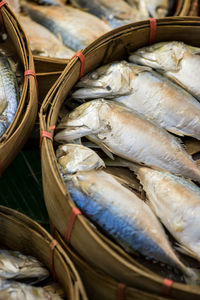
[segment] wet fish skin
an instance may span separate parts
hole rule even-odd
[[[87,171],[94,169],[98,169],[105,166],[105,165],[102,159],[95,152],[88,148],[84,146],[76,144],[67,144],[63,145],[60,145],[56,151],[56,155],[59,160],[60,164],[61,166],[62,164],[62,173],[63,175],[72,174],[87,169]]]
[[[135,8],[136,6],[140,14],[145,18],[152,17],[156,18],[160,18],[166,16],[168,12],[169,2],[169,0],[126,0],[129,4]]]
[[[184,88],[200,101],[200,80],[199,76],[200,58],[199,54],[200,52],[200,48],[190,46],[183,43],[183,42],[174,41],[172,42],[165,42],[157,43],[151,46],[142,48],[136,51],[129,56],[129,60],[134,63],[136,63],[152,67],[166,76],[177,83]]]
[[[77,99],[84,99],[84,100],[101,98],[112,99],[117,102],[119,102],[136,111],[143,114],[149,119],[154,121],[162,127],[171,132],[181,136],[185,135],[191,136],[197,139],[200,139],[200,104],[196,99],[183,89],[171,81],[155,72],[149,67],[145,67],[125,62],[127,61],[119,61],[101,67],[83,77],[75,87],[75,90],[72,95],[72,98]]]
[[[89,12],[102,19],[106,19],[112,28],[116,28],[123,25],[134,22],[137,18],[137,10],[135,10],[124,1],[120,0],[108,0],[110,1],[102,0],[92,0],[94,1],[86,0],[71,0],[71,2],[74,6],[85,9]]]
[[[197,186],[183,178],[178,177],[169,173],[161,172],[147,168],[137,166],[137,175],[147,195],[149,203],[154,212],[172,235],[178,242],[183,249],[185,253],[199,260],[200,262],[200,242],[199,244],[200,234],[199,224],[200,216],[200,190]]]
[[[3,279],[17,279],[21,280],[30,278],[37,279],[37,282],[42,280],[49,276],[49,271],[35,258],[31,256],[28,256],[24,255],[17,251],[5,250],[0,250],[0,278]]]
[[[6,57],[2,54],[0,52],[0,74],[1,72],[0,81],[0,105],[1,109],[0,120],[0,137],[3,137],[2,136],[9,126],[13,120],[17,109],[19,98],[18,87],[17,80],[15,74],[12,69],[9,62]]]
[[[51,6],[63,6],[67,3],[66,2],[65,0],[33,0],[34,2],[40,5]],[[32,2],[30,0],[28,1]]]
[[[32,20],[27,16],[20,16],[20,21],[23,25],[30,42],[30,46],[33,53],[33,54],[48,57],[56,58],[69,59],[74,55],[74,51],[70,49],[63,45],[63,43],[53,34],[45,27],[37,23]]]
[[[55,294],[40,287],[36,287],[24,284],[18,282],[8,281],[0,279],[0,300],[6,300],[4,299],[15,300],[27,300],[31,299],[38,300],[60,300],[63,299],[59,296]]]
[[[66,128],[55,135],[54,139],[58,142],[64,142],[76,139],[81,137],[86,136],[101,147],[108,154],[115,154],[125,159],[147,165],[156,168],[169,171],[175,174],[198,181],[200,180],[200,171],[196,164],[181,146],[176,139],[163,129],[158,127],[153,123],[146,119],[141,115],[127,108],[112,101],[108,101],[102,99],[91,101],[83,104],[77,108],[64,120],[56,128]]]
[[[64,179],[69,192],[77,205],[91,220],[95,222],[105,230],[119,243],[129,252],[133,252],[138,251],[144,255],[156,260],[164,262],[173,266],[176,266],[184,272],[188,273],[188,270],[179,260],[172,249],[161,225],[148,206],[133,193],[124,187],[110,175],[101,170],[89,170],[88,165],[85,160],[86,168],[71,175]],[[75,145],[81,149],[75,153],[71,154],[72,148],[66,155],[64,162],[69,161],[72,165],[74,159],[80,161],[81,151],[83,151],[83,146]],[[62,165],[63,161],[59,155],[58,160],[63,174],[69,173],[70,168],[66,171],[66,164]],[[89,154],[92,150],[88,148]],[[80,158],[75,158],[77,154]],[[90,161],[90,154],[88,156]]]
[[[47,6],[42,6],[34,5],[30,3],[24,3],[23,6],[24,10],[29,14],[32,19],[45,27],[51,31],[55,35],[60,37],[64,45],[75,51],[77,51],[84,48],[100,36],[112,29],[108,24],[92,15],[80,10],[67,5],[63,7],[53,6],[55,7]]]

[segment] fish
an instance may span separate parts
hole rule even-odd
[[[14,279],[19,280],[30,279],[34,280],[34,283],[40,281],[41,281],[49,276],[49,271],[35,258],[31,256],[27,256],[17,251],[8,250],[0,249],[0,278],[3,279]]]
[[[185,89],[200,101],[200,80],[199,76],[200,60],[200,48],[191,46],[179,41],[173,41],[171,42],[164,42],[153,44],[153,45],[141,48],[130,54],[129,59],[131,62],[151,67],[157,71],[168,77],[175,82],[181,86]]]
[[[111,175],[105,172],[101,169],[92,169],[91,167],[96,165],[96,157],[94,154],[94,163],[91,159],[91,149],[85,147],[84,154],[81,154],[84,146],[76,145],[67,144],[59,146],[59,151],[56,155],[58,163],[63,173],[69,175],[63,179],[73,200],[82,212],[91,220],[105,231],[127,251],[130,253],[138,252],[144,256],[157,261],[179,268],[189,279],[195,282],[197,278],[195,272],[185,266],[179,259],[173,250],[163,229],[160,223],[153,213],[149,206],[132,192],[128,189],[124,187]],[[77,161],[81,161],[83,157],[83,162],[80,166],[80,171],[77,167],[76,173],[71,173],[71,167],[68,168],[68,163],[73,166],[73,160],[77,166]],[[87,150],[89,155],[84,155]],[[81,167],[84,163],[85,168]],[[61,148],[64,152],[61,154]]]
[[[0,74],[1,72],[0,81],[0,137],[2,137],[5,132],[6,131],[13,120],[17,110],[19,99],[19,94],[18,85],[15,73],[14,73],[7,57],[0,53]]]
[[[20,12],[20,5],[19,0],[7,0],[7,3],[12,10],[13,11],[18,15]]]
[[[150,18],[148,17],[158,18],[165,17],[168,13],[169,7],[170,5],[169,0],[126,0],[127,4],[128,3],[135,8],[136,6],[140,14],[143,18]]]
[[[137,176],[145,191],[148,199],[148,202],[153,211],[180,245],[180,249],[186,254],[200,261],[200,242],[199,244],[200,236],[200,189],[193,183],[185,179],[166,172],[162,172],[145,167],[137,166],[135,169]]]
[[[75,87],[75,90],[72,94],[72,98],[84,100],[101,98],[108,99],[121,103],[130,108],[144,115],[148,119],[153,121],[170,132],[180,136],[190,136],[200,140],[200,103],[189,93],[163,76],[152,70],[152,68],[133,64],[125,61],[118,61],[100,67],[84,76]]]
[[[65,5],[67,1],[65,0],[31,0],[34,2],[38,4],[38,5],[53,6],[63,6]]]
[[[89,13],[93,14],[101,19],[104,19],[109,23],[112,28],[116,28],[123,25],[134,22],[138,19],[137,14],[138,13],[136,9],[132,8],[129,4],[124,1],[120,0],[108,0],[110,1],[102,0],[92,0],[94,1],[86,0],[71,0],[71,3],[76,7],[84,9],[88,11]]]
[[[76,51],[83,49],[96,39],[107,32],[111,30],[111,27],[103,21],[96,17],[88,13],[72,7],[68,5],[63,6],[65,7],[53,6],[40,6],[25,2],[22,7],[25,11],[32,19],[45,27],[62,40],[63,44],[73,50]]]
[[[33,21],[30,17],[21,15],[19,18],[20,21],[23,26],[24,30],[27,35],[29,39],[31,49],[34,55],[39,55],[45,57],[68,59],[72,58],[75,52],[69,48],[63,45],[62,41],[60,40],[45,27]]]
[[[117,155],[125,159],[162,170],[166,170],[175,174],[198,181],[200,180],[200,170],[193,160],[186,152],[177,139],[162,128],[157,126],[152,122],[146,119],[140,114],[128,108],[110,100],[99,99],[84,103],[78,107],[73,111],[57,125],[57,130],[62,130],[55,134],[54,140],[59,143],[65,143],[84,136],[100,146],[110,157],[114,159],[113,154]]]
[[[44,289],[44,288],[32,286],[25,284],[17,282],[4,280],[0,279],[0,300],[6,300],[4,299],[15,300],[29,300],[27,299],[36,300],[60,300],[63,299],[59,296],[55,294],[50,291]]]

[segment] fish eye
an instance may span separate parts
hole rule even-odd
[[[111,91],[111,87],[108,85],[107,87],[106,85],[106,90]]]
[[[100,77],[98,75],[95,71],[94,73],[91,73],[90,76],[91,79],[96,80]]]

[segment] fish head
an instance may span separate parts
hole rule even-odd
[[[129,60],[132,62],[144,65],[160,70],[161,72],[165,72],[169,71],[176,72],[180,70],[181,66],[181,62],[184,57],[185,52],[187,51],[187,47],[184,43],[175,41],[173,42],[165,42],[157,43],[151,46],[142,48],[136,51],[132,54],[129,56]]]
[[[60,166],[62,174],[65,175],[69,174],[73,174],[79,171],[87,171],[104,167],[105,165],[103,161],[94,151],[89,148],[82,145],[74,144],[66,144],[64,145],[60,145],[57,150],[56,152],[56,156]]]
[[[151,0],[150,2],[149,0],[147,5],[150,16],[156,18],[160,18],[166,16],[168,11],[168,7],[169,5],[168,0]]]
[[[100,99],[96,100],[90,101],[79,106],[67,116],[62,119],[60,123],[57,127],[57,129],[64,129],[57,133],[54,139],[60,143],[65,143],[82,137],[91,134],[95,134],[99,132],[106,126],[105,124],[104,117],[106,120],[106,115],[109,107],[104,99]]]
[[[75,87],[76,89],[72,95],[73,98],[78,99],[87,99],[106,98],[108,99],[116,96],[120,96],[128,94],[131,90],[130,85],[130,73],[133,71],[129,68],[129,64],[124,61],[119,62],[117,61],[100,67],[84,76],[78,83]]]

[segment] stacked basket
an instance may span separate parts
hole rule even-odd
[[[51,222],[59,233],[61,240],[66,251],[71,253],[85,279],[85,283],[88,287],[88,291],[98,283],[103,274],[112,278],[109,282],[102,281],[102,289],[108,290],[106,295],[101,296],[105,299],[135,299],[135,292],[133,288],[147,292],[145,296],[141,294],[140,299],[158,299],[162,295],[171,297],[174,299],[199,299],[200,295],[200,288],[195,286],[191,286],[170,281],[163,278],[126,253],[118,246],[104,236],[93,226],[92,226],[76,207],[69,194],[60,173],[56,159],[53,144],[53,139],[54,129],[58,119],[59,111],[69,92],[79,79],[80,75],[80,68],[83,67],[78,57],[74,57],[69,63],[60,77],[49,92],[40,110],[40,124],[42,141],[41,150],[43,183],[44,197]],[[150,37],[155,42],[174,40],[179,40],[192,45],[200,47],[200,20],[197,18],[190,18],[179,17],[175,18],[157,19],[156,32],[154,23],[153,36],[151,30],[152,22],[144,21],[124,26],[114,30],[101,37],[85,49],[82,52],[85,62],[84,74],[85,74],[101,65],[117,60],[125,59],[129,52],[149,44]],[[84,271],[82,259],[86,262],[87,267]],[[94,283],[88,283],[89,278],[93,279]],[[73,250],[77,254],[72,254]]]
[[[41,262],[50,270],[54,272],[57,280],[63,289],[67,298],[73,300],[88,300],[80,278],[72,262],[60,246],[39,224],[22,214],[2,206],[0,206],[0,225],[1,229],[0,233],[1,247],[5,247],[7,249],[18,251],[26,255],[30,255],[36,257]],[[52,248],[54,244],[55,248]]]

